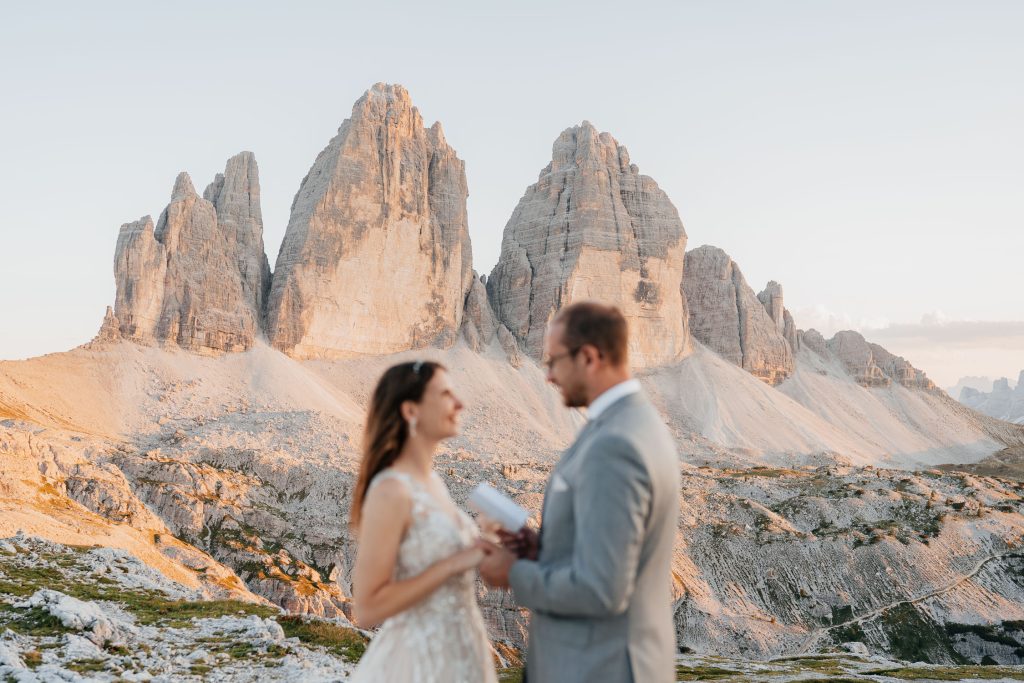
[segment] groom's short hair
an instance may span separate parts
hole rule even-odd
[[[628,323],[618,308],[592,301],[584,301],[571,304],[559,310],[551,322],[563,325],[562,342],[570,351],[577,351],[586,344],[592,345],[614,366],[620,367],[628,364]]]

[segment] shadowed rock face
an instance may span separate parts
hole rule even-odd
[[[383,354],[431,345],[450,346],[455,340],[461,323],[464,301],[472,283],[471,250],[466,211],[467,187],[463,163],[446,142],[439,123],[425,130],[421,115],[402,86],[377,84],[355,103],[352,113],[315,161],[295,196],[287,231],[277,259],[267,314],[267,333],[274,346],[296,357],[341,357],[354,354]]]
[[[704,246],[686,253],[684,289],[689,309],[691,331],[694,337],[727,360],[745,369],[769,384],[777,384],[793,373],[794,367],[793,352],[783,334],[785,327],[780,286],[774,294],[769,289],[762,293],[767,305],[763,305],[746,282],[739,268],[725,252],[713,246]],[[779,321],[774,321],[766,308],[773,306],[778,309]]]
[[[813,328],[805,331],[798,331],[798,342],[801,347],[806,347],[821,356],[827,356],[828,352],[827,343],[822,334]]]
[[[688,315],[681,291],[686,235],[676,209],[656,183],[630,163],[628,153],[609,133],[599,133],[589,122],[565,130],[553,144],[553,161],[541,171],[538,182],[528,187],[505,228],[501,256],[486,284],[497,318],[504,323],[530,356],[540,358],[546,324],[561,307],[576,300],[595,299],[619,306],[630,324],[630,354],[633,367],[649,367],[671,362],[689,350]]]
[[[800,347],[798,334],[793,317],[784,306],[783,288],[777,281],[770,281],[764,290],[757,295],[759,299],[778,329],[789,344],[792,353],[796,353]]]
[[[263,248],[257,165],[253,155],[246,151],[229,160],[224,174],[219,174],[206,192],[206,198],[198,196],[187,173],[178,175],[170,202],[155,227],[150,216],[121,227],[115,257],[116,302],[114,311],[121,337],[144,343],[164,342],[197,352],[239,351],[251,347],[258,332],[263,293],[269,284],[270,274]]]
[[[263,223],[260,204],[260,189],[255,155],[245,152],[229,159],[224,173],[216,175],[214,181],[204,190],[204,197],[216,207],[218,225],[228,242],[234,246],[244,299],[253,310],[263,313],[271,282],[271,274],[263,243]]]

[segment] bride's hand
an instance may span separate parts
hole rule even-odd
[[[484,551],[479,545],[475,545],[455,553],[446,560],[449,570],[452,575],[456,575],[475,568],[480,564],[484,557]]]

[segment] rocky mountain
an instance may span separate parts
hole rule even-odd
[[[310,358],[389,353],[434,345],[451,346],[461,325],[464,300],[472,284],[471,250],[466,211],[467,185],[463,163],[447,143],[439,122],[428,129],[402,86],[377,84],[359,99],[333,139],[318,156],[295,196],[286,235],[279,251],[267,311],[267,334],[273,345],[295,357]]]
[[[969,387],[979,392],[987,392],[992,391],[993,381],[990,377],[974,376],[968,376],[966,377],[961,377],[954,386],[945,389],[950,396],[955,399],[959,399],[963,389]]]
[[[259,331],[263,298],[271,278],[262,240],[258,171],[254,156],[247,151],[229,159],[225,169],[199,198],[187,173],[179,174],[168,205],[155,225],[149,216],[121,226],[115,256],[116,299],[113,314],[116,320],[107,320],[104,327],[108,337],[115,325],[124,338],[143,343],[165,343],[196,352],[240,351],[251,347]]]
[[[827,349],[838,358],[853,378],[862,386],[889,386],[893,381],[903,386],[929,390],[935,389],[935,385],[926,376],[922,371],[918,370],[902,357],[895,356],[879,345],[867,342],[860,333],[853,331],[840,331],[827,344]]]
[[[992,383],[992,389],[989,393],[966,386],[961,391],[958,398],[961,403],[984,414],[1003,420],[1020,424],[1024,424],[1024,370],[1022,370],[1016,383],[1012,389],[1009,378],[1001,378]]]
[[[690,330],[695,338],[728,361],[745,369],[769,384],[779,384],[794,371],[793,349],[785,336],[787,332],[781,286],[773,282],[760,295],[756,295],[746,282],[737,264],[722,249],[706,245],[686,253],[685,260],[683,288],[689,309]],[[795,331],[791,323],[788,333],[795,338]]]
[[[117,299],[94,342],[69,352],[0,365],[0,538],[19,535],[15,552],[60,554],[22,540],[28,535],[70,545],[97,544],[129,552],[201,598],[236,599],[347,624],[355,543],[346,525],[368,398],[379,375],[393,363],[426,357],[444,363],[465,406],[461,435],[445,443],[435,465],[461,505],[474,485],[488,480],[537,514],[552,464],[585,420],[564,407],[537,360],[546,321],[566,302],[592,296],[620,305],[633,329],[632,359],[644,388],[670,428],[679,447],[683,490],[674,561],[674,610],[680,643],[698,653],[762,659],[838,648],[932,662],[1021,664],[1024,647],[1020,544],[1024,536],[1024,487],[1015,481],[954,471],[1024,447],[1024,428],[974,411],[934,389],[922,372],[852,331],[826,339],[814,330],[798,331],[776,281],[756,295],[725,251],[707,246],[685,253],[686,233],[668,197],[630,162],[625,148],[587,123],[567,130],[555,141],[552,161],[529,188],[505,228],[501,259],[489,278],[473,273],[466,219],[465,169],[436,124],[428,130],[402,87],[376,85],[360,99],[300,186],[272,279],[262,253],[258,177],[251,154],[233,158],[200,198],[183,175],[163,216],[123,227],[116,248]],[[527,617],[503,591],[478,591],[499,657],[511,662],[525,638]],[[22,596],[33,606],[0,605],[0,624],[15,623],[10,610],[49,609],[67,601],[38,589],[51,588],[82,602],[87,596],[57,580]],[[265,615],[253,627],[260,658],[287,648]],[[160,648],[179,659],[184,643],[211,636],[195,623],[191,634]],[[117,616],[131,609],[102,604],[83,608]],[[161,641],[162,634],[142,631],[132,643]],[[104,655],[104,666],[127,668],[129,662]],[[48,665],[76,661],[62,650]]]
[[[564,131],[554,142],[551,162],[541,171],[537,182],[528,187],[504,229],[501,255],[487,282],[487,290],[497,316],[534,360],[540,357],[546,323],[561,306],[575,300],[590,299],[617,302],[631,326],[631,361],[638,369],[669,363],[683,356],[689,348],[686,301],[681,292],[686,234],[675,207],[653,179],[640,174],[625,148],[608,133],[600,133],[587,121]]]

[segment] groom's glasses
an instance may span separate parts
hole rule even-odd
[[[574,357],[579,352],[580,348],[578,348],[567,351],[563,353],[553,355],[548,357],[543,363],[544,366],[549,373],[555,364],[556,363],[563,358],[570,357]]]

